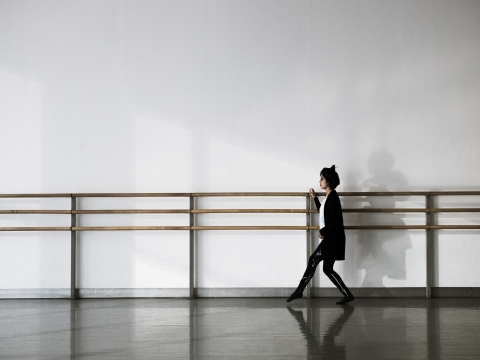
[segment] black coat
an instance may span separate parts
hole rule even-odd
[[[329,194],[325,203],[324,216],[325,226],[319,230],[323,238],[321,243],[322,247],[322,254],[324,255],[324,259],[331,260],[345,260],[345,245],[346,241],[342,211],[342,209],[338,193],[333,189]],[[318,211],[320,211],[321,204],[317,197],[315,197],[315,203]]]

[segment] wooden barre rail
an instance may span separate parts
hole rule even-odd
[[[191,226],[103,226],[77,226],[75,227],[0,227],[0,231],[86,231],[115,231],[154,230],[161,231],[168,230],[170,231],[185,230],[193,231],[198,230],[304,230],[318,230],[318,226]],[[385,230],[389,229],[402,230],[448,230],[452,229],[461,230],[469,230],[476,229],[480,230],[480,225],[364,225],[362,226],[344,226],[345,230]]]
[[[308,192],[221,192],[215,193],[210,193],[72,193],[50,194],[46,193],[42,194],[0,194],[0,198],[64,198],[103,197],[248,197],[252,196],[265,197],[304,197],[308,196]],[[392,192],[338,192],[339,196],[460,196],[464,195],[469,196],[480,196],[480,191],[396,191]],[[324,195],[324,193],[318,193],[318,195]]]
[[[75,227],[71,229],[74,231],[109,230],[304,230],[318,230],[318,226],[194,226],[190,227],[180,226],[119,226],[108,227]],[[381,226],[369,225],[367,226],[344,226],[345,230],[382,229],[400,229],[409,230],[438,229],[480,229],[480,225],[389,225]]]
[[[0,194],[0,198],[71,198],[73,194]]]
[[[303,213],[318,213],[318,211],[314,209],[305,210],[307,209],[207,209],[181,210],[142,209],[144,210],[76,210],[71,213],[76,214],[102,214],[142,213],[163,213],[176,214],[180,213],[184,214],[223,213]],[[410,208],[371,208],[363,209],[342,209],[343,212],[356,213],[380,213],[384,212],[401,213],[439,213],[443,212],[447,213],[452,212],[480,212],[480,208],[438,208],[432,209]]]
[[[0,210],[0,214],[72,214],[72,210]]]
[[[187,209],[105,209],[103,210],[0,210],[0,214],[197,214],[220,213],[299,213],[303,214],[310,213],[319,213],[314,209],[195,209],[191,210]],[[345,213],[427,213],[476,212],[480,212],[480,208],[433,208],[431,209],[417,208],[348,208],[341,210]]]
[[[193,226],[191,227],[179,226],[119,226],[115,227],[76,227],[71,229],[75,231],[106,230],[304,230],[318,230],[318,226]],[[480,229],[480,225],[383,225],[368,225],[366,226],[344,226],[345,230],[382,229],[402,229],[406,230],[431,229]]]
[[[304,197],[309,196],[308,192],[221,192],[215,193],[210,193],[73,193],[71,197],[157,197],[249,197],[253,196],[264,197]],[[469,196],[476,195],[480,196],[480,191],[398,191],[394,192],[338,192],[339,196],[427,196],[431,195],[436,196],[445,196],[452,195],[456,196],[467,195]],[[322,193],[318,193],[318,195],[324,195],[323,191]]]
[[[5,232],[14,231],[72,231],[72,227],[0,227],[0,231],[7,231]]]

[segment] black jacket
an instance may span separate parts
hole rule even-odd
[[[322,252],[324,256],[324,259],[331,260],[345,260],[345,245],[346,239],[344,229],[344,225],[341,205],[338,193],[334,190],[332,190],[329,195],[325,203],[324,216],[325,222],[325,226],[320,229],[320,233],[323,237],[322,243]],[[314,198],[318,212],[320,209],[321,204],[317,197]]]

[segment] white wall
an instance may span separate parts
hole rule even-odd
[[[337,164],[342,183],[337,190],[447,190],[480,189],[480,130],[480,3],[476,1],[113,1],[0,1],[0,193],[69,192],[304,191],[317,184],[320,168]],[[80,288],[183,287],[188,286],[188,233],[93,233],[81,233],[79,240]],[[295,287],[305,264],[305,235],[301,232],[204,232],[199,235],[199,287]],[[335,265],[350,286],[424,286],[424,232],[349,232],[346,262]],[[0,233],[0,288],[68,288],[69,254],[68,233]],[[480,280],[470,275],[478,270],[479,232],[442,232],[438,234],[436,286],[480,286]],[[202,217],[200,223],[304,223],[304,217],[264,216]],[[207,199],[202,205],[230,207],[304,206],[304,200],[272,199],[270,203]],[[83,201],[82,207],[186,207],[187,204],[123,199],[124,203]],[[424,206],[420,198],[344,202],[344,206],[410,206]],[[53,217],[0,215],[0,226],[54,223]],[[0,209],[68,207],[68,200],[60,203],[0,200]],[[424,217],[400,215],[391,219],[347,217],[349,223],[393,221],[400,223],[422,223]],[[186,217],[133,217],[134,224],[186,223]],[[108,216],[96,220],[83,216],[80,223],[125,224],[126,217]],[[478,225],[479,217],[442,215],[442,220]],[[442,200],[462,206],[468,200]],[[321,276],[321,286],[332,286]]]

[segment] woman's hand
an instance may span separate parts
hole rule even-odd
[[[316,194],[313,188],[311,188],[310,187],[309,192],[310,197],[315,198],[316,196]]]

